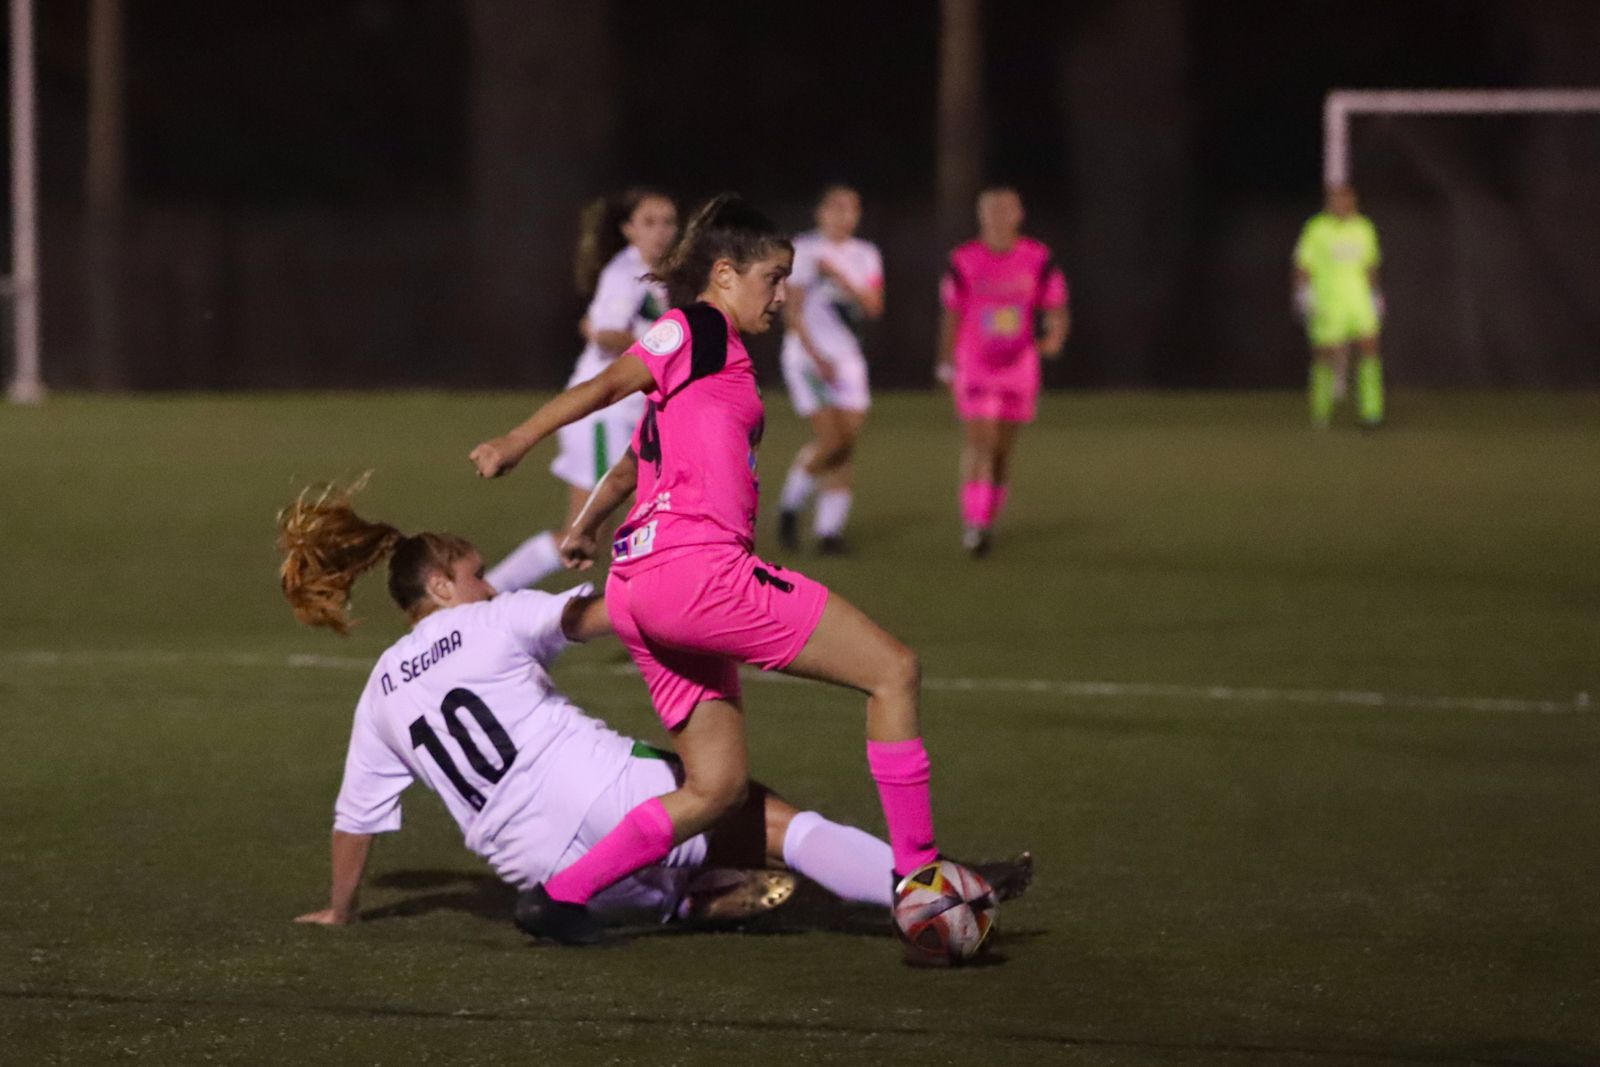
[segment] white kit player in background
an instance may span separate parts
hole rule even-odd
[[[587,343],[567,384],[568,389],[595,377],[669,309],[664,286],[647,278],[677,235],[677,210],[671,198],[662,192],[641,187],[591,202],[580,215],[580,234],[575,257],[575,278],[580,293],[593,295],[580,329]],[[560,430],[558,455],[550,471],[568,487],[567,513],[560,529],[542,531],[521,544],[489,571],[488,580],[500,592],[530,587],[561,568],[557,547],[598,480],[625,452],[647,404],[642,394],[635,394]]]
[[[547,666],[569,644],[613,633],[604,603],[587,584],[560,595],[530,590],[498,595],[485,578],[480,555],[470,542],[450,534],[405,535],[390,525],[365,521],[351,509],[348,490],[308,491],[278,516],[283,591],[301,622],[347,632],[349,590],[357,576],[387,558],[389,591],[412,628],[379,657],[358,702],[334,818],[329,906],[296,921],[340,926],[356,919],[358,893],[373,836],[401,828],[401,794],[416,780],[438,794],[474,852],[486,860],[504,881],[526,890],[583,856],[640,803],[678,788],[680,773],[674,757],[614,732],[576,707],[554,688]],[[795,808],[753,782],[750,803],[712,831],[683,841],[666,859],[607,890],[593,903],[604,914],[648,912],[666,919],[741,917],[782,903],[795,888],[792,876],[761,868],[788,868],[805,875],[844,900],[889,906],[891,846],[862,831]]]
[[[780,541],[786,549],[798,547],[799,512],[817,495],[813,526],[819,551],[830,554],[844,551],[843,533],[852,503],[850,458],[870,404],[867,366],[862,339],[866,321],[880,317],[884,309],[882,259],[876,245],[854,236],[861,217],[860,197],[854,189],[838,184],[825,189],[816,209],[817,229],[796,237],[785,314],[787,328],[782,349],[782,364],[789,395],[798,414],[812,424],[813,439],[800,449],[789,469],[780,500]]]

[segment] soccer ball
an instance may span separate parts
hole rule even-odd
[[[979,956],[987,946],[997,913],[994,891],[983,878],[968,868],[948,860],[939,860],[924,866],[897,883],[891,914],[904,947],[907,963],[919,966],[959,966]]]

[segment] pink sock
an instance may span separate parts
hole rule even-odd
[[[642,803],[634,808],[586,854],[548,880],[545,887],[551,898],[561,902],[585,904],[595,894],[630,874],[665,858],[671,850],[673,842],[673,827],[667,812],[659,797]]]
[[[896,874],[906,875],[937,858],[931,810],[930,781],[930,762],[921,738],[891,742],[867,741],[868,766],[877,785],[886,820]]]
[[[974,482],[964,482],[961,491],[961,505],[963,524],[967,526],[985,526],[982,516],[986,483]]]
[[[989,492],[985,502],[986,506],[984,511],[985,517],[983,525],[992,526],[995,520],[1003,509],[1007,498],[1007,486],[998,484],[992,484],[988,486]]]

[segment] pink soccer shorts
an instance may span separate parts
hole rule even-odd
[[[800,653],[818,623],[829,594],[825,586],[794,571],[759,560],[736,544],[715,544],[668,549],[646,569],[612,570],[606,585],[606,603],[615,631],[641,671],[657,714],[669,731],[681,726],[700,703],[714,699],[739,701],[738,663],[747,663],[765,670],[785,668]]]
[[[1022,389],[1009,388],[979,380],[958,376],[955,383],[954,394],[958,416],[963,421],[991,420],[1018,423],[1029,423],[1035,420],[1039,391],[1037,387]]]

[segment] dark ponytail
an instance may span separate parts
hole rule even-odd
[[[671,202],[671,196],[655,188],[639,186],[628,189],[621,193],[597,198],[585,205],[579,216],[579,234],[574,259],[574,279],[579,295],[587,297],[593,294],[603,267],[629,243],[621,232],[622,225],[628,221],[644,200],[659,199]]]
[[[729,259],[740,271],[752,262],[781,250],[793,250],[784,231],[737,194],[723,192],[697,209],[679,239],[652,274],[652,278],[666,285],[671,306],[681,307],[695,302],[708,285],[712,266],[720,259]]]

